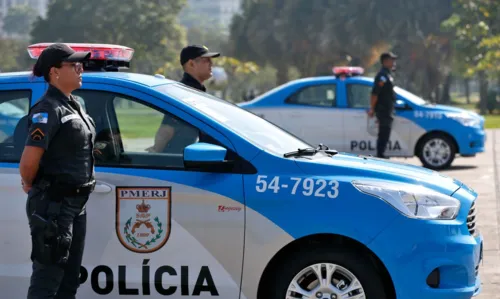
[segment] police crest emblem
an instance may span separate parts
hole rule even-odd
[[[165,245],[169,238],[171,230],[171,187],[116,187],[116,230],[118,238],[124,247],[134,252],[141,253],[150,253],[160,249]]]

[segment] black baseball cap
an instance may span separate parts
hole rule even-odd
[[[75,51],[67,45],[62,43],[56,43],[49,46],[43,50],[38,59],[33,69],[34,75],[39,77],[44,75],[49,72],[50,68],[62,62],[82,62],[89,59],[91,56],[91,52],[77,52]]]
[[[393,59],[397,59],[398,57],[394,53],[390,52],[385,52],[381,54],[380,58],[380,62],[382,62],[386,59],[390,58]]]
[[[181,65],[184,65],[188,60],[193,59],[200,57],[209,57],[213,58],[221,56],[220,55],[220,53],[216,52],[210,52],[208,48],[205,46],[194,45],[190,45],[184,48],[183,48],[180,54],[180,61]]]

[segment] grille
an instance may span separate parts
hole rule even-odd
[[[475,235],[477,230],[476,229],[476,210],[475,203],[474,201],[469,211],[469,213],[467,217],[467,226],[469,231],[471,235]]]
[[[479,273],[479,266],[478,264],[475,268],[475,277],[477,277]]]

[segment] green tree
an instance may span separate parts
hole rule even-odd
[[[32,24],[35,20],[37,16],[37,11],[28,5],[18,5],[10,7],[6,15],[3,20],[3,29],[6,33],[10,34],[27,35],[30,33]]]
[[[230,28],[230,34],[229,55],[244,61],[253,61],[261,65],[271,64],[277,71],[277,84],[282,84],[289,80],[289,69],[293,58],[287,42],[284,38],[283,31],[283,21],[285,17],[283,13],[285,6],[285,1],[281,0],[261,0],[257,1],[247,1],[243,3],[243,11],[241,15],[234,16]]]
[[[453,45],[459,56],[465,60],[463,62],[466,69],[466,75],[471,76],[476,75],[479,81],[480,99],[480,113],[484,114],[487,110],[488,76],[498,76],[499,72],[498,65],[500,54],[500,2],[495,0],[478,0],[474,1],[460,0],[454,0],[453,15],[443,22],[443,28],[454,35]]]
[[[16,39],[0,39],[0,53],[3,53],[0,56],[0,72],[5,72],[22,71],[29,70],[29,66],[32,61],[28,58],[27,51],[28,42]]]
[[[33,42],[40,42],[45,41],[64,42],[107,43],[120,44],[134,48],[135,52],[131,67],[135,71],[147,73],[151,73],[167,61],[172,61],[178,58],[179,51],[185,44],[185,30],[178,22],[177,15],[185,4],[185,0],[130,0],[125,4],[119,0],[108,0],[104,1],[96,0],[79,1],[67,0],[53,0],[49,5],[46,19],[38,18],[31,33]]]
[[[396,50],[401,55],[403,64],[409,64],[418,55],[412,55],[416,45],[427,45],[427,53],[438,53],[443,60],[447,59],[446,43],[442,46],[430,41],[430,35],[438,33],[440,24],[451,12],[450,0],[435,1],[431,0],[415,0],[410,3],[406,0],[354,0],[337,2],[333,5],[328,1],[296,0],[292,1],[274,0],[245,0],[242,4],[242,14],[234,17],[231,28],[230,47],[232,55],[240,59],[255,61],[260,64],[270,64],[278,70],[278,85],[288,81],[290,67],[296,67],[302,76],[330,74],[332,65],[347,64],[358,65],[368,68],[378,63],[378,58],[381,52],[390,49]],[[398,78],[407,77],[409,72],[418,72],[405,67],[398,74]],[[434,73],[442,72],[437,66],[442,64],[433,62],[429,68]],[[414,69],[418,69],[418,65],[414,64]]]

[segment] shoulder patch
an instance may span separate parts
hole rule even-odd
[[[36,128],[35,130],[30,133],[31,139],[34,141],[42,141],[44,139],[45,135],[40,128]]]
[[[38,112],[40,113],[35,113],[32,117],[32,122],[35,123],[47,123],[48,121],[48,113],[46,112]]]

